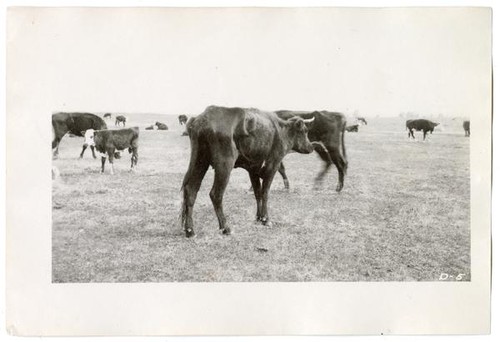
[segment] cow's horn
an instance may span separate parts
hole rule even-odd
[[[304,123],[310,123],[314,121],[315,119],[315,117],[310,118],[312,119],[303,119]]]

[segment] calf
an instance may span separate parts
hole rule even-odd
[[[139,130],[137,126],[132,128],[113,130],[97,130],[90,129],[85,132],[85,143],[96,148],[101,154],[101,173],[104,173],[106,157],[108,157],[111,168],[111,174],[114,174],[114,168],[113,164],[115,157],[117,157],[116,151],[124,150],[128,148],[129,153],[132,153],[131,162],[131,172],[137,164],[138,158],[138,146]]]
[[[127,118],[126,117],[122,115],[118,115],[117,117],[116,115],[115,122],[115,126],[119,126],[120,123],[122,123],[124,128],[126,123]]]
[[[168,130],[168,126],[165,124],[160,122],[156,122],[155,125],[156,126],[158,130]]]

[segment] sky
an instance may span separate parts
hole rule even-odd
[[[136,112],[197,115],[210,105],[253,107],[269,110],[287,109],[298,110],[327,110],[358,114],[366,117],[397,115],[402,112],[413,112],[422,115],[470,116],[490,102],[491,74],[491,27],[489,10],[477,8],[337,9],[115,9],[25,9],[10,9],[8,20],[8,78],[13,92],[17,86],[38,94],[44,93],[42,107],[57,111],[119,112],[129,113]]]

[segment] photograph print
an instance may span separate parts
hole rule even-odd
[[[477,9],[261,9],[249,8],[201,9],[47,9],[34,12],[19,29],[34,41],[45,39],[47,44],[30,46],[37,58],[47,63],[46,73],[52,73],[46,120],[52,119],[52,177],[51,282],[57,283],[275,282],[470,282],[474,276],[471,261],[471,141],[483,132],[474,129],[490,119],[491,72],[490,11]]]

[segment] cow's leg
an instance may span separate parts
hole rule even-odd
[[[342,189],[344,184],[344,180],[345,174],[347,167],[347,163],[346,161],[341,154],[338,148],[331,148],[333,149],[329,149],[329,152],[331,159],[335,165],[338,171],[338,183],[336,189],[337,192],[340,192]]]
[[[111,172],[110,172],[113,176],[114,172],[114,158],[115,148],[108,148],[107,151],[109,161],[110,165]]]
[[[131,167],[131,170],[133,170],[134,166],[136,166],[138,161],[138,148],[136,147],[132,147]]]
[[[332,164],[332,160],[328,152],[323,146],[318,144],[314,144],[314,148],[324,162],[324,167],[322,171],[318,174],[315,180],[315,187],[318,187],[321,183],[322,182],[324,177],[331,166]]]
[[[280,165],[278,171],[282,177],[283,178],[284,186],[286,190],[289,190],[289,182],[285,171],[285,167],[283,163],[280,163]]]
[[[81,160],[83,157],[84,153],[87,148],[88,145],[87,144],[83,144],[81,153],[79,157]]]
[[[262,192],[260,178],[259,174],[259,170],[248,170],[249,174],[257,205],[256,220],[261,222],[262,216]]]
[[[202,155],[198,155],[195,163],[193,163],[194,166],[189,168],[185,176],[183,183],[183,196],[182,215],[186,237],[190,237],[194,236],[193,221],[192,217],[194,204],[203,179],[209,166],[208,160]]]
[[[106,158],[107,158],[105,154],[102,154],[101,157],[101,173],[104,173],[105,167]]]
[[[93,158],[96,159],[95,148],[92,144],[90,147],[91,149]]]
[[[235,163],[237,155],[237,149],[233,142],[222,141],[220,144],[215,144],[211,146],[212,150],[212,165],[214,169],[214,181],[213,186],[210,192],[210,196],[219,222],[219,228],[223,234],[229,235],[231,231],[230,227],[227,225],[226,218],[223,211],[223,196],[228,183],[229,183],[230,175]]]
[[[415,138],[413,129],[410,129],[409,132],[410,135],[411,133],[411,136],[414,140]]]
[[[262,198],[261,221],[263,225],[268,225],[270,222],[268,214],[268,203],[269,191],[275,174],[279,167],[279,165],[274,166],[272,165],[268,165],[265,172],[263,176],[262,187],[261,194],[262,192]]]
[[[423,140],[424,142],[426,137],[427,131],[425,130],[423,130]]]

